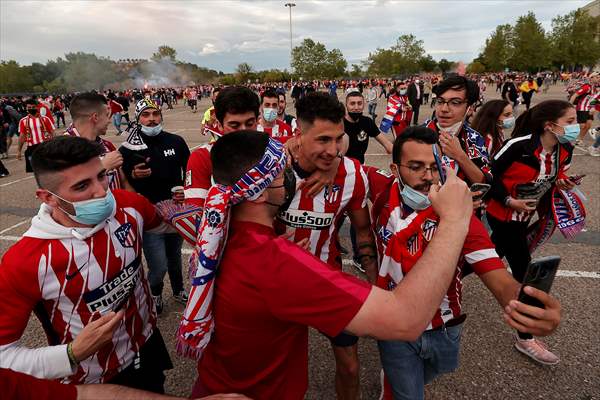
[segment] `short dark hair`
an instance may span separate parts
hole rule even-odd
[[[239,130],[223,136],[213,145],[210,152],[213,171],[213,176],[216,183],[227,185],[233,185],[250,169],[262,159],[269,140],[268,134],[252,130]]]
[[[350,92],[346,95],[346,101],[351,97],[359,97],[364,99],[364,98],[363,94],[359,91],[358,90],[354,90]]]
[[[69,107],[69,111],[72,119],[75,120],[89,115],[94,112],[98,112],[101,108],[107,104],[107,100],[104,96],[94,92],[87,92],[76,95],[72,100]]]
[[[546,122],[554,122],[561,118],[570,109],[574,107],[571,103],[563,100],[546,100],[524,112],[516,119],[515,126],[512,133],[512,138],[523,136],[530,134],[537,136],[541,135],[544,131]]]
[[[31,164],[38,187],[46,189],[50,181],[47,176],[87,162],[93,158],[101,156],[104,152],[103,148],[100,144],[81,137],[69,136],[64,135],[42,143],[35,149],[32,155]]]
[[[265,98],[274,98],[278,99],[278,94],[271,88],[267,89],[262,93],[260,100],[261,100],[261,106]]]
[[[27,99],[24,103],[26,105],[36,105],[37,107],[38,101],[33,98],[29,98],[31,99]]]
[[[216,119],[222,124],[227,113],[234,114],[242,114],[248,112],[253,112],[257,118],[259,114],[260,103],[258,96],[253,91],[246,87],[242,86],[231,86],[221,90],[217,96],[214,103]]]
[[[286,94],[285,93],[281,93],[281,92],[277,94],[278,97],[278,101],[282,96],[284,100],[284,102],[285,100],[287,104]]]
[[[480,95],[479,87],[476,82],[467,78],[463,76],[458,75],[454,75],[448,77],[439,83],[435,89],[436,96],[440,96],[444,93],[449,90],[456,90],[460,91],[462,90],[466,91],[466,100],[468,105],[471,105],[475,103],[479,100],[479,93]]]
[[[392,155],[392,160],[394,164],[400,164],[402,148],[403,144],[408,141],[415,141],[421,143],[430,144],[432,145],[438,142],[439,136],[437,132],[429,128],[422,126],[414,126],[405,129],[394,141]]]
[[[345,108],[343,104],[335,98],[326,93],[320,92],[312,92],[297,101],[296,105],[297,117],[299,121],[312,125],[316,119],[326,120],[335,123],[339,123],[343,120],[345,113]]]

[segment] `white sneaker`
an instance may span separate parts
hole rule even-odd
[[[529,339],[521,339],[517,337],[514,347],[520,352],[528,356],[534,360],[542,364],[547,365],[555,365],[559,363],[560,359],[557,355],[548,350],[547,346],[542,342],[535,338]]]
[[[589,136],[594,140],[596,140],[597,135],[600,133],[600,127],[598,127],[596,128],[590,129],[588,132]]]
[[[597,148],[593,146],[589,146],[588,149],[589,156],[590,155],[596,157],[600,156],[600,147]]]

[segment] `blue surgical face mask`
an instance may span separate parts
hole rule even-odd
[[[502,128],[505,129],[510,129],[514,127],[515,123],[515,118],[516,117],[512,116],[503,120],[502,121]]]
[[[265,121],[270,122],[274,121],[277,117],[277,109],[275,108],[264,108],[263,111],[263,116],[265,120]]]
[[[71,219],[81,224],[94,226],[111,216],[115,209],[116,204],[112,191],[108,190],[105,196],[101,198],[97,198],[83,201],[74,202],[70,202],[51,192],[54,196],[71,205],[75,211],[75,215],[73,215],[61,208],[61,210],[69,215]]]
[[[148,136],[157,136],[162,130],[162,124],[158,124],[158,125],[151,127],[142,125],[141,128],[142,133]]]
[[[563,126],[553,123],[555,125],[559,126],[563,128],[564,134],[560,135],[552,131],[555,135],[560,143],[564,144],[572,142],[576,140],[580,132],[580,128],[579,124],[574,124]]]
[[[429,207],[431,204],[430,200],[427,195],[422,193],[403,183],[398,173],[395,173],[396,176],[399,182],[400,194],[402,198],[404,204],[414,210],[423,210]]]

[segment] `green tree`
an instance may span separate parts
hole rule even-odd
[[[596,40],[596,36],[600,22],[600,17],[592,17],[585,11],[579,9],[563,16],[558,16],[552,20],[552,31],[550,35],[552,61],[557,67],[564,66],[571,70],[579,66],[594,66],[600,59],[600,42]]]
[[[432,71],[436,66],[435,60],[429,55],[426,56],[422,40],[418,40],[413,34],[399,36],[395,44],[390,49],[384,49],[378,48],[374,53],[370,53],[366,63],[369,74],[388,76],[392,76],[402,74],[413,74],[423,70]]]
[[[296,74],[306,79],[330,78],[334,78],[343,76],[347,66],[347,62],[344,58],[342,52],[338,49],[327,50],[324,44],[316,42],[307,37],[299,46],[293,48],[292,53],[292,65]]]
[[[150,58],[154,61],[159,61],[163,59],[168,59],[173,62],[177,61],[176,60],[177,53],[175,49],[169,46],[165,45],[160,45],[157,51],[158,52],[153,53],[152,57]]]
[[[34,84],[34,81],[28,68],[20,66],[17,62],[13,60],[7,61],[0,61],[0,93],[8,93],[31,92]]]
[[[444,58],[438,62],[438,67],[442,73],[443,74],[444,74],[449,71],[455,67],[456,63],[455,63]]]
[[[549,64],[549,41],[542,26],[537,20],[533,12],[530,12],[526,15],[519,17],[513,29],[513,46],[514,50],[509,63],[514,70],[535,72],[545,67]]]
[[[254,68],[248,63],[244,62],[239,64],[236,69],[236,79],[237,79],[239,83],[246,83],[249,79],[253,79],[254,77]]]
[[[348,76],[354,78],[359,78],[363,76],[364,76],[364,72],[359,64],[352,64],[351,68],[347,73]]]
[[[485,65],[478,61],[474,61],[468,65],[466,71],[468,73],[478,74],[481,73],[485,72],[486,68]]]
[[[513,52],[512,41],[513,43],[513,27],[509,24],[496,26],[496,29],[486,40],[484,48],[478,59],[485,66],[488,71],[501,71],[508,67],[509,67],[509,60],[511,59]]]
[[[424,56],[419,60],[419,66],[421,71],[430,72],[434,71],[435,69],[438,65],[437,61],[435,61],[431,55],[428,54]]]
[[[79,52],[75,53],[69,53],[65,55],[67,63],[65,70],[62,76],[65,86],[68,91],[102,89],[106,86],[111,84],[115,84],[122,81],[126,78],[123,74],[118,72],[115,62],[105,57],[98,57],[94,54]]]

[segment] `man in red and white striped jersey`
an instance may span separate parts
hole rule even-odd
[[[249,129],[256,130],[260,106],[258,96],[245,86],[233,86],[221,90],[215,100],[215,112],[220,131],[225,135],[238,130]],[[203,207],[208,190],[212,185],[211,179],[212,175],[212,165],[210,157],[210,152],[213,143],[209,143],[192,152],[188,161],[184,185],[185,203],[199,207]]]
[[[424,385],[440,374],[450,372],[457,368],[461,332],[466,315],[461,310],[462,289],[461,272],[464,265],[468,263],[501,305],[538,316],[542,310],[518,304],[516,300],[520,285],[505,268],[480,220],[473,215],[453,279],[439,307],[426,330],[416,341],[378,341],[383,369],[394,398],[422,399],[424,395]],[[439,219],[427,196],[432,185],[439,183],[439,173],[431,147],[438,142],[438,133],[426,127],[410,127],[394,142],[393,161],[390,167],[396,179],[394,183],[376,199],[373,209],[377,214],[374,224],[381,261],[377,286],[391,291],[405,278],[421,257],[435,234]],[[539,297],[546,306],[545,314],[538,319],[530,317],[528,329],[545,328],[545,335],[549,334],[557,327],[560,320],[560,303],[545,292]],[[526,311],[536,309],[534,314]]]
[[[594,107],[594,104],[597,104],[600,98],[600,81],[598,81],[597,77],[594,77],[594,82],[586,82],[580,87],[578,91],[573,94],[571,98],[571,103],[576,104],[577,122],[580,126],[580,133],[575,144],[579,144],[583,138],[592,127],[593,119],[593,115],[591,112]]]
[[[19,137],[18,149],[16,157],[20,161],[23,145],[28,144],[25,152],[26,172],[32,172],[31,163],[31,156],[36,147],[43,142],[52,139],[55,127],[52,121],[49,117],[40,115],[37,103],[33,98],[26,101],[26,108],[28,115],[20,120],[18,127]]]
[[[65,134],[73,136],[80,136],[92,141],[100,143],[104,147],[104,152],[101,159],[103,165],[106,169],[109,183],[110,190],[128,188],[127,180],[121,169],[123,162],[123,158],[120,152],[116,148],[113,143],[101,137],[106,135],[107,129],[110,122],[110,111],[107,105],[107,101],[105,97],[99,94],[93,92],[77,94],[71,101],[69,111],[72,119],[72,123],[67,129]]]
[[[345,109],[342,103],[327,94],[316,92],[306,96],[296,103],[298,123],[298,152],[293,167],[297,181],[308,178],[315,171],[334,171],[335,175],[333,183],[325,187],[313,196],[309,195],[310,188],[304,187],[297,190],[288,209],[278,215],[278,220],[286,226],[287,233],[293,233],[293,241],[297,243],[305,238],[310,240],[310,252],[334,268],[341,269],[341,261],[338,240],[339,221],[346,211],[356,232],[360,264],[367,272],[370,281],[374,282],[376,275],[376,262],[374,237],[371,232],[369,214],[366,206],[368,187],[367,179],[358,161],[340,156],[344,131],[344,123]],[[359,386],[357,345],[358,337],[342,333],[331,340],[336,361],[336,390],[339,399],[351,399],[358,398]]]
[[[163,340],[156,326],[156,314],[149,287],[141,262],[142,250],[142,231],[167,229],[149,201],[137,194],[120,190],[109,191],[106,171],[99,158],[103,150],[100,145],[80,137],[63,136],[40,145],[33,157],[32,162],[38,187],[35,194],[43,203],[30,228],[17,243],[6,252],[0,264],[0,352],[0,366],[44,378],[62,378],[63,383],[115,383],[163,393],[164,370],[173,368]],[[46,330],[49,346],[36,349],[24,347],[19,342],[33,309]],[[100,327],[94,322],[100,316],[111,321]],[[98,330],[104,330],[98,341]]]
[[[285,144],[289,139],[293,137],[293,132],[292,127],[283,121],[277,118],[278,116],[279,99],[277,93],[272,89],[267,89],[261,96],[261,113],[256,130],[267,133],[271,137]]]

